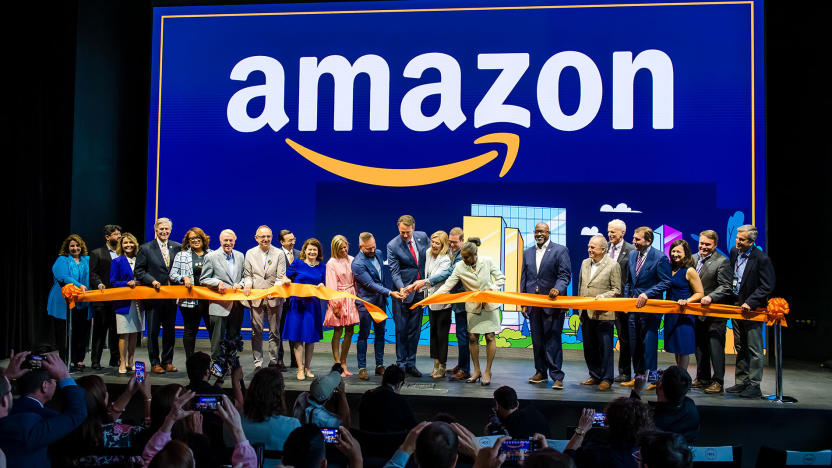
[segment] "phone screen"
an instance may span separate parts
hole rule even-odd
[[[215,411],[219,405],[221,401],[221,395],[198,395],[193,398],[192,402],[192,406],[194,410],[203,411]]]
[[[506,461],[516,462],[521,461],[525,461],[532,449],[532,444],[530,439],[509,439],[504,441],[500,448],[500,453],[506,454]]]
[[[141,361],[136,361],[134,364],[135,373],[137,382],[140,383],[144,382],[146,377],[145,370],[145,363]]]
[[[339,434],[339,428],[321,428],[321,432],[324,438],[325,443],[330,444],[337,444],[337,438]]]
[[[604,413],[596,412],[594,417],[593,426],[600,427],[606,427],[606,418]]]
[[[650,371],[648,377],[648,382],[653,383],[657,383],[660,378],[662,371],[656,370],[654,371]]]
[[[38,369],[42,368],[42,365],[44,357],[42,355],[30,354],[28,358],[29,363],[29,367],[32,369]]]

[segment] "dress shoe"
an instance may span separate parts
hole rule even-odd
[[[645,389],[645,391],[649,391],[657,389],[656,388],[656,384],[654,383],[650,383]]]
[[[554,380],[554,382],[552,386],[552,389],[557,390],[563,390],[563,382],[560,380]]]
[[[614,382],[617,383],[627,382],[631,380],[631,376],[628,374],[623,374],[623,373],[614,378]]]
[[[704,389],[704,393],[709,394],[713,394],[722,393],[723,391],[723,386],[719,382],[713,381],[710,386]]]
[[[449,381],[463,381],[467,380],[470,376],[471,375],[467,372],[461,369],[458,370],[458,371],[449,377]]]
[[[109,367],[117,367],[119,366],[119,362],[118,359],[114,360],[116,361],[112,360],[109,363]]]
[[[692,388],[699,388],[703,389],[709,387],[710,383],[709,381],[697,379],[692,382],[691,387]]]
[[[382,365],[377,365],[375,369],[375,375],[379,376],[383,376],[385,371],[385,367]]]
[[[460,369],[460,366],[458,365],[450,369],[446,370],[447,375],[453,375],[457,373]]]
[[[360,380],[369,380],[369,375],[366,369],[367,368],[363,368],[359,370],[358,376]]]
[[[620,385],[626,387],[633,387],[635,383],[635,379],[633,379],[625,382],[621,382]]]
[[[744,383],[739,383],[725,389],[725,393],[737,394],[741,393],[745,390],[748,385]]]
[[[539,372],[538,372],[527,380],[531,383],[535,384],[544,382],[548,380],[546,376]]]
[[[761,398],[762,396],[761,390],[758,386],[754,385],[748,385],[745,390],[742,391],[739,395],[739,397],[744,398],[750,399]]]
[[[98,371],[102,370],[102,366],[98,363],[95,363],[91,365],[91,368],[96,371]]]
[[[288,370],[286,366],[284,364],[280,363],[278,363],[276,367],[281,372],[285,372]]]
[[[406,369],[406,373],[416,378],[418,378],[422,377],[422,373],[414,366],[408,366]]]
[[[580,385],[590,386],[594,385],[599,384],[599,381],[596,379],[592,377],[589,377],[588,379],[582,382],[580,382]]]
[[[600,391],[607,391],[611,390],[611,385],[610,383],[606,381],[603,381],[599,384],[598,389]]]
[[[166,372],[164,368],[160,365],[158,364],[151,366],[151,372],[157,374],[165,374]]]
[[[439,364],[439,365],[435,374],[431,376],[435,379],[441,379],[445,377],[446,373],[446,369],[444,364]]]
[[[169,363],[165,365],[165,371],[168,372],[178,372],[178,369],[173,365]]]

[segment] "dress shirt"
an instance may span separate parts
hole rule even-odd
[[[294,261],[293,252],[292,250],[288,250],[284,248],[282,248],[283,253],[287,256],[288,261],[287,263],[287,267]]]
[[[110,248],[108,244],[107,247],[111,260],[112,260],[118,257],[119,256],[116,251]]]
[[[702,256],[700,253],[700,258],[698,262],[697,263],[696,268],[697,274],[699,274],[701,270],[701,268],[703,268],[705,264],[712,255],[712,254],[707,255],[709,256]]]
[[[734,285],[733,290],[734,294],[738,294],[740,286],[741,285],[746,265],[749,257],[750,257],[751,249],[755,248],[753,244],[746,252],[740,253],[737,259],[734,270]]]
[[[536,249],[535,253],[536,259],[536,266],[538,272],[539,270],[542,259],[545,254],[547,247],[549,246],[550,240],[548,240],[541,246],[535,245]]]
[[[623,248],[623,239],[616,244],[612,244],[612,242],[609,246],[609,250],[611,253],[611,257],[612,259],[617,261],[620,255]]]
[[[600,262],[596,261],[593,258],[591,261],[591,267],[590,274],[588,282],[591,281],[599,267]]]
[[[377,271],[380,279],[381,278],[382,278],[381,268],[381,264],[377,256],[374,256],[369,259]]]
[[[235,265],[233,252],[233,250],[231,254],[225,254],[225,257],[227,264],[229,276],[232,280],[234,279],[236,270],[235,269]]]

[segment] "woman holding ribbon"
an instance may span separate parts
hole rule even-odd
[[[66,346],[71,347],[71,371],[83,370],[87,344],[89,340],[90,323],[91,317],[87,302],[77,302],[75,308],[70,313],[71,323],[67,322],[68,307],[62,293],[62,287],[68,284],[73,284],[83,291],[87,290],[89,286],[89,256],[87,247],[82,238],[76,234],[70,234],[63,242],[60,248],[58,256],[52,268],[54,280],[48,297],[47,312],[52,319],[56,344],[62,358],[65,362],[70,353]],[[70,329],[71,324],[71,343],[66,342]]]
[[[446,373],[446,366],[448,350],[448,341],[451,322],[451,304],[435,304],[429,306],[430,338],[430,355],[434,360],[433,372],[429,375],[435,379],[444,378]],[[447,234],[441,230],[432,234],[430,240],[430,250],[426,253],[425,270],[425,277],[430,278],[448,269],[451,265],[451,259],[448,253],[449,247],[449,239]],[[425,297],[429,296],[439,289],[445,281],[434,284],[426,285],[422,288],[425,293]]]
[[[310,370],[311,361],[314,350],[314,344],[323,338],[323,313],[321,300],[315,297],[294,297],[290,298],[283,339],[293,342],[292,349],[298,364],[297,380],[302,380],[315,377]],[[306,240],[302,247],[300,256],[293,261],[287,268],[286,276],[295,283],[322,286],[325,280],[325,268],[320,259],[322,250],[321,244],[315,237]]]
[[[210,237],[197,227],[193,227],[186,232],[182,244],[182,250],[175,255],[169,277],[172,284],[183,284],[189,291],[192,286],[198,286],[205,254],[212,252],[209,247]],[[182,340],[185,350],[186,358],[190,357],[194,352],[196,337],[199,329],[200,319],[204,322],[210,333],[210,323],[208,311],[209,301],[193,299],[179,299],[177,302],[182,313],[184,328]]]
[[[347,368],[347,357],[351,344],[355,324],[359,323],[359,317],[354,298],[341,298],[329,300],[323,325],[334,327],[331,348],[334,361],[343,365],[342,377],[353,375]],[[326,287],[338,291],[343,291],[355,295],[355,282],[351,266],[354,258],[348,254],[349,245],[347,239],[342,235],[337,235],[332,239],[331,246],[332,256],[326,264]],[[343,342],[340,341],[343,333]]]
[[[144,315],[138,300],[130,301],[117,301],[112,304],[116,317],[116,325],[119,341],[119,349],[120,359],[118,373],[123,375],[133,370],[133,362],[136,345],[144,328]],[[137,256],[140,246],[135,236],[130,233],[124,233],[119,241],[116,251],[119,256],[112,260],[110,271],[110,282],[113,287],[124,287],[135,288],[136,284],[133,273]]]
[[[681,239],[672,242],[670,252],[670,260],[672,272],[671,285],[667,296],[667,300],[676,300],[683,311],[687,303],[699,301],[704,295],[702,282],[694,267],[695,263],[692,257],[689,245],[686,241]],[[677,367],[687,370],[690,359],[690,354],[695,353],[695,326],[694,317],[682,314],[665,314],[664,323],[664,343],[665,351],[674,353]]]

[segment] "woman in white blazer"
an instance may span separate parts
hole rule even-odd
[[[451,320],[451,304],[437,304],[429,306],[430,336],[430,355],[434,360],[433,371],[430,375],[433,379],[445,378],[448,349],[448,343]],[[430,250],[426,253],[425,270],[425,277],[430,278],[447,270],[451,265],[451,260],[448,254],[449,246],[448,234],[440,230],[431,235],[430,242]],[[444,281],[436,284],[422,287],[426,297],[431,295],[443,285]]]
[[[491,384],[491,366],[496,353],[496,347],[495,334],[500,332],[500,305],[496,303],[474,303],[468,302],[466,306],[469,334],[469,348],[474,369],[472,376],[465,382],[474,383],[481,380],[481,385],[486,386]],[[478,247],[481,243],[479,238],[472,237],[461,248],[462,261],[456,264],[452,273],[441,287],[431,295],[447,293],[460,281],[468,291],[486,290],[499,291],[505,283],[505,276],[490,258],[477,255]],[[478,358],[479,352],[479,341],[480,335],[485,335],[487,359],[485,371],[481,372]]]

